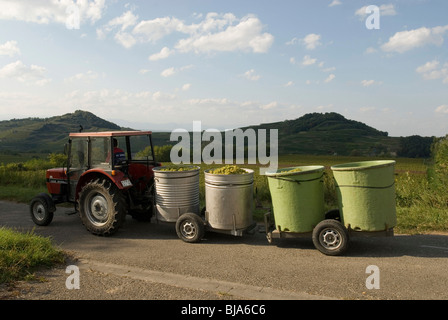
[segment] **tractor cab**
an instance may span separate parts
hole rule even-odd
[[[121,225],[125,215],[129,214],[138,219],[148,219],[152,216],[153,202],[153,168],[161,165],[155,161],[151,131],[113,131],[109,132],[93,132],[71,133],[65,149],[68,159],[66,168],[49,169],[46,174],[48,191],[50,195],[42,194],[33,199],[30,209],[34,222],[39,225],[47,225],[52,221],[55,204],[69,202],[74,204],[88,230],[95,234],[111,234]]]
[[[147,185],[141,182],[149,183],[153,178],[152,168],[156,166],[153,149],[151,136],[151,132],[133,131],[117,132],[83,133],[71,133],[69,142],[68,159],[67,178],[69,182],[69,188],[68,201],[76,201],[80,191],[85,182],[93,179],[99,175],[104,175],[113,182],[120,190],[127,189],[134,185],[140,192]]]

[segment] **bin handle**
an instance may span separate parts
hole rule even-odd
[[[274,179],[281,180],[291,182],[296,182],[294,183],[301,184],[303,182],[308,182],[322,179],[322,178],[325,174],[324,172],[320,177],[312,179],[306,180],[295,180],[282,177],[270,177]]]
[[[374,189],[387,189],[393,187],[395,184],[395,182],[390,185],[385,187],[381,187],[365,186],[346,185],[336,185],[337,188],[357,188]]]

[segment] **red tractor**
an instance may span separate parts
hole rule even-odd
[[[155,160],[152,139],[152,133],[148,131],[115,131],[111,132],[101,132],[71,133],[65,151],[68,157],[67,166],[63,168],[48,169],[46,173],[46,183],[49,194],[45,193],[40,194],[33,199],[30,204],[31,219],[38,225],[45,226],[51,223],[57,204],[64,203],[73,203],[75,207],[75,212],[79,212],[80,217],[87,230],[96,235],[110,235],[116,232],[124,222],[127,214],[138,220],[149,220],[153,214],[154,206],[154,179],[153,168],[162,165]]]

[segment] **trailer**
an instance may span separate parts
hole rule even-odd
[[[324,166],[291,167],[267,173],[272,200],[274,212],[270,211],[264,217],[266,235],[268,242],[272,243],[274,239],[306,237],[311,237],[314,245],[319,251],[326,255],[336,256],[344,254],[347,250],[351,238],[360,237],[390,237],[394,235],[394,229],[396,222],[394,179],[394,169],[395,161],[366,161],[332,166],[339,208],[324,212]]]

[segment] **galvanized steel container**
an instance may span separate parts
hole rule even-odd
[[[199,172],[200,168],[196,166],[186,166],[192,170],[184,171],[161,171],[165,167],[158,167],[153,169],[155,182],[156,218],[161,221],[166,222],[176,222],[179,217],[185,213],[192,213],[199,214],[199,208],[200,204],[199,195]]]
[[[246,171],[246,174],[237,174],[231,175],[213,174],[206,170],[205,173],[205,184],[206,214],[205,219],[209,227],[219,230],[228,231],[236,235],[238,231],[243,230],[249,227],[253,224],[253,217],[254,203],[253,201],[254,171],[249,169],[242,169]]]

